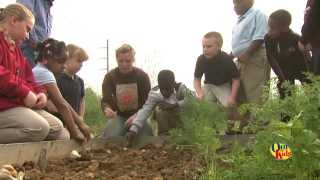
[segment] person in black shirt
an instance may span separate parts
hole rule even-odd
[[[311,69],[309,70],[311,71],[316,75],[320,75],[320,23],[319,19],[320,15],[320,1],[318,0],[308,0],[307,3],[305,10],[304,23],[301,29],[301,38],[299,42],[299,46],[302,51],[309,52],[311,51],[312,53]]]
[[[277,10],[271,14],[268,20],[269,30],[265,37],[265,41],[267,53],[268,60],[274,72],[277,76],[279,80],[277,87],[281,98],[283,98],[287,95],[289,95],[285,93],[288,92],[283,85],[283,81],[289,81],[292,85],[296,79],[303,83],[308,81],[304,73],[307,71],[307,59],[304,57],[308,57],[303,52],[299,50],[298,44],[300,36],[294,33],[290,28],[291,20],[291,16],[289,12],[285,10]]]
[[[203,54],[198,57],[195,69],[194,76],[194,87],[196,91],[196,98],[200,100],[205,100],[220,104],[221,105],[228,108],[229,114],[229,124],[227,133],[231,132],[231,130],[234,125],[234,121],[237,119],[242,120],[236,108],[237,104],[237,98],[238,92],[240,85],[240,75],[235,64],[230,56],[221,50],[223,42],[222,36],[217,32],[209,32],[204,36],[202,41],[203,47]],[[205,77],[203,89],[201,86],[201,79],[204,73]]]
[[[84,98],[85,94],[84,83],[83,79],[76,74],[81,68],[82,67],[82,63],[88,59],[88,56],[86,52],[81,48],[75,45],[71,44],[70,43],[67,47],[67,49],[69,54],[69,58],[67,60],[65,64],[65,69],[63,73],[57,78],[57,83],[62,95],[72,107],[78,114],[80,116],[84,119],[85,109],[85,100]]]
[[[240,84],[239,73],[233,61],[231,56],[220,50],[221,49],[223,42],[221,35],[217,32],[208,32],[204,37],[202,42],[203,46],[203,54],[198,57],[194,74],[194,87],[196,91],[196,97],[200,100],[205,99],[209,101],[217,102],[225,107],[232,106],[236,105],[236,100],[238,91]],[[205,77],[203,89],[201,86],[201,79],[204,73]]]

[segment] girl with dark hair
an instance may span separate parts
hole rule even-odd
[[[75,139],[81,142],[86,141],[90,139],[90,132],[89,128],[85,123],[82,117],[77,114],[71,106],[63,97],[57,85],[55,75],[57,75],[63,71],[65,62],[68,57],[68,52],[66,46],[64,42],[53,39],[48,39],[38,44],[37,48],[38,56],[36,59],[37,65],[33,68],[33,72],[37,83],[38,83],[46,88],[48,94],[49,102],[47,106],[49,111],[53,111],[59,113],[62,117],[63,121],[70,133],[71,138]]]

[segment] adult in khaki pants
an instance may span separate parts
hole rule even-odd
[[[34,22],[34,17],[28,9],[22,5],[18,4],[11,4],[0,11],[0,143],[11,143],[31,141],[36,141],[62,139],[69,139],[69,134],[63,127],[62,123],[58,119],[41,109],[46,105],[47,99],[43,89],[35,83],[31,68],[21,52],[19,46],[28,36],[29,31],[32,29]]]
[[[244,90],[247,99],[249,103],[254,103],[261,104],[264,98],[262,98],[264,89],[270,77],[270,67],[267,60],[266,52],[263,41],[268,29],[267,21],[267,17],[260,11],[253,8],[254,0],[233,0],[234,5],[234,9],[236,13],[239,17],[238,21],[233,30],[232,39],[232,55],[238,59],[238,67],[240,71],[240,77]]]

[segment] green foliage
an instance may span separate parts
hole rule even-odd
[[[191,94],[187,98],[187,102],[181,113],[181,117],[183,124],[183,128],[175,129],[170,132],[172,142],[176,144],[185,145],[195,145],[205,149],[208,147],[215,149],[219,147],[219,142],[216,137],[217,131],[221,131],[225,130],[226,126],[226,120],[227,122],[226,114],[223,108],[215,104],[207,102],[200,102],[195,99]]]
[[[264,122],[269,121],[270,123],[268,127],[257,134],[256,140],[251,149],[252,151],[247,155],[244,149],[236,149],[227,158],[234,162],[232,170],[228,169],[223,169],[219,172],[224,179],[232,178],[255,179],[308,179],[315,178],[316,174],[320,169],[320,142],[319,138],[320,128],[320,117],[319,106],[320,98],[319,94],[320,86],[320,79],[317,77],[312,77],[313,83],[302,86],[291,86],[288,84],[284,85],[290,90],[291,95],[282,100],[275,94],[271,95],[269,99],[262,106],[246,105],[243,109],[250,111],[257,121],[254,125],[257,127]],[[294,155],[289,160],[281,161],[275,159],[270,152],[270,146],[275,143],[283,143],[289,145]],[[286,123],[280,122],[281,116],[287,116],[290,122]]]
[[[200,102],[196,100],[191,94],[187,96],[187,102],[182,112],[181,113],[181,117],[183,124],[182,128],[176,129],[170,131],[170,138],[171,143],[176,144],[181,146],[190,145],[197,148],[200,154],[203,158],[205,164],[200,174],[194,179],[216,179],[217,170],[216,161],[215,163],[216,155],[215,150],[220,147],[220,143],[217,137],[218,133],[222,133],[226,130],[227,124],[227,115],[225,109],[219,105],[208,102]]]
[[[100,105],[100,103],[101,97],[100,97],[90,88],[86,88],[85,92],[86,94],[85,98],[86,106],[85,120],[88,125],[90,126],[94,133],[96,135],[100,133],[104,127],[106,122],[101,110]]]

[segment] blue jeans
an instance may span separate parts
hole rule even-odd
[[[118,116],[112,119],[109,119],[103,132],[101,136],[101,138],[106,139],[117,136],[125,136],[128,129],[125,127],[125,123],[127,119],[127,118],[122,117]],[[152,130],[149,124],[147,122],[139,132],[138,136],[151,136],[153,135]]]

